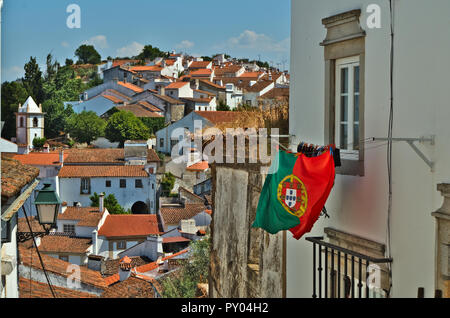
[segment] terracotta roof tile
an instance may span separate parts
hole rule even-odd
[[[190,69],[194,68],[203,69],[208,67],[212,62],[210,61],[193,61],[189,66]]]
[[[226,111],[196,111],[194,112],[211,122],[213,124],[218,125],[216,124],[230,123],[234,122],[240,118],[238,117],[242,115],[238,112]]]
[[[67,272],[67,268],[72,264],[61,260],[44,254],[41,254],[42,259],[44,264],[47,271],[66,278],[72,274]],[[80,267],[80,281],[88,285],[94,286],[101,289],[105,289],[106,285],[104,281],[99,272],[88,269],[85,267]],[[19,246],[19,250],[20,260],[22,264],[26,266],[30,266],[35,269],[42,270],[42,267],[36,252],[35,248],[26,248],[22,246]]]
[[[82,163],[124,163],[124,149],[71,149],[67,151],[68,155],[65,160],[65,164]]]
[[[116,259],[112,260],[106,260],[105,263],[105,269],[103,273],[103,275],[108,276],[118,274],[119,270],[119,264],[120,260],[119,259]],[[129,257],[131,258],[131,262],[132,268],[144,265],[152,262],[151,261],[151,260],[146,257],[143,257],[139,256],[137,257]],[[108,281],[114,281],[115,279],[116,278],[112,278]]]
[[[162,234],[159,229],[159,226],[156,215],[109,215],[106,219],[104,224],[100,229],[98,233],[99,236],[104,236],[109,238],[116,237],[146,237],[150,235],[157,235]]]
[[[157,108],[156,108],[158,112],[156,112],[148,107],[142,105],[142,104],[138,103],[134,104],[121,106],[115,107],[119,110],[124,111],[129,111],[133,113],[136,117],[141,118],[155,118],[157,117],[162,118],[165,117],[157,113],[162,111]]]
[[[206,161],[201,161],[203,162],[199,162],[186,168],[186,170],[191,171],[203,171],[209,169],[209,163]]]
[[[147,71],[154,72],[159,72],[163,70],[164,69],[160,66],[158,65],[155,65],[151,66],[135,66],[129,69],[132,71],[137,72],[143,72]]]
[[[188,242],[192,241],[188,239],[180,236],[178,237],[169,237],[163,238],[163,243],[165,244],[174,243]]]
[[[178,89],[183,87],[190,84],[188,83],[190,82],[175,82],[170,84],[164,89],[168,90],[166,89]]]
[[[189,253],[189,248],[187,248],[183,250],[179,252],[178,252],[166,257],[162,258],[160,262],[158,261],[153,262],[145,265],[140,266],[135,268],[135,272],[142,273],[144,273],[152,271],[156,269],[165,261],[176,257],[187,253],[188,251]]]
[[[41,252],[54,253],[64,253],[83,254],[87,253],[92,244],[92,240],[88,238],[79,238],[64,236],[58,236],[48,235],[41,238],[41,244],[39,245],[39,249]]]
[[[193,71],[188,75],[193,76],[204,76],[209,77],[213,72],[213,70],[209,69],[199,69],[194,71]]]
[[[19,298],[53,298],[53,296],[48,285],[48,284],[30,280],[25,278],[21,276],[19,279]],[[57,298],[97,298],[97,296],[92,294],[69,289],[55,286],[53,286]]]
[[[98,207],[67,207],[64,213],[60,213],[58,216],[58,220],[68,220],[79,221],[77,226],[88,227],[96,227],[102,218],[104,213],[100,213]]]
[[[154,149],[148,149],[147,163],[148,162],[160,162],[161,160]]]
[[[144,91],[145,90],[135,85],[130,83],[127,83],[119,81],[116,83],[131,90],[135,92],[136,93],[140,93]]]
[[[122,282],[118,282],[109,286],[101,296],[103,298],[153,298],[155,297],[153,288],[152,284],[148,281],[132,276]]]
[[[49,153],[33,153],[17,155],[14,155],[13,158],[21,162],[22,164],[27,165],[51,166],[60,166],[61,164],[59,161],[59,153],[57,152],[53,152]],[[64,161],[68,156],[69,155],[65,154],[64,153]]]
[[[19,161],[10,159],[2,156],[1,165],[1,191],[2,203],[8,199],[20,193],[23,187],[38,177],[39,173],[40,172],[38,168],[26,165],[21,164]]]
[[[106,98],[117,104],[122,103],[123,103],[123,100],[120,99],[116,97],[111,95],[104,94],[102,95],[105,99]]]
[[[207,80],[202,79],[199,81],[209,86],[216,88],[216,89],[225,90],[225,87],[212,82]]]
[[[181,220],[187,220],[204,211],[205,209],[204,204],[186,204],[185,207],[179,206],[181,207],[173,207],[163,206],[161,209],[162,218],[164,219],[165,224],[178,225]]]
[[[63,178],[79,178],[88,177],[92,178],[101,177],[148,177],[148,173],[145,171],[144,166],[74,166],[66,165],[59,171],[58,177]]]

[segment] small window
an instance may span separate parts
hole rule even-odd
[[[135,188],[143,188],[143,184],[141,179],[136,179],[135,182]]]
[[[105,182],[105,186],[108,188],[112,187],[111,186],[111,181],[110,180],[106,180]]]
[[[63,232],[66,233],[75,233],[75,225],[71,224],[64,224],[63,227]]]
[[[34,128],[38,127],[38,119],[39,118],[35,117],[33,119],[33,126]]]
[[[22,117],[20,117],[20,127],[24,127],[24,118]]]
[[[122,250],[126,249],[126,241],[120,241],[118,242],[117,243],[117,248],[118,250]]]
[[[81,181],[81,194],[90,194],[90,179],[88,178],[82,178]]]
[[[126,188],[126,179],[120,179],[120,188]]]
[[[63,261],[68,262],[69,260],[68,256],[65,256],[61,255],[60,254],[59,259]]]
[[[164,138],[161,138],[160,141],[160,147],[163,148],[164,146]]]
[[[360,139],[359,132],[359,73],[360,75],[359,56],[350,58],[338,59],[336,63],[336,129],[335,133],[336,139],[336,143],[340,148],[343,159],[351,159],[358,160]]]

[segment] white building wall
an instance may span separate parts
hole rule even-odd
[[[17,253],[17,242],[16,238],[17,232],[17,214],[10,220],[11,224],[11,242],[7,243],[1,244],[1,249],[0,253],[2,253],[2,259],[8,259],[13,261],[13,269],[11,273],[6,276],[6,283],[3,287],[3,289],[1,292],[0,298],[19,298],[18,273],[18,267],[17,262],[18,258]]]
[[[95,192],[98,194],[103,192],[107,195],[114,194],[119,204],[126,210],[131,209],[134,203],[141,201],[147,204],[151,209],[151,205],[156,208],[155,202],[156,198],[156,177],[152,175],[148,177],[136,178],[125,177],[103,178],[91,178],[91,194],[80,194],[81,178],[60,178],[60,197],[62,201],[66,201],[69,206],[73,206],[74,202],[80,202],[83,207],[88,207],[92,204],[90,198]],[[143,188],[135,188],[135,180],[138,179],[142,180]],[[126,188],[120,188],[120,179],[126,179],[127,181]],[[111,187],[107,189],[105,180],[111,180]],[[129,194],[133,192],[133,196]]]
[[[436,146],[420,146],[426,155],[436,161],[436,168],[434,172],[404,143],[393,143],[393,182],[392,231],[393,283],[392,296],[397,297],[416,297],[418,287],[425,287],[426,297],[433,297],[434,287],[435,223],[429,212],[437,210],[442,203],[442,198],[435,188],[438,183],[450,181],[450,149],[448,145],[450,130],[448,125],[450,92],[447,87],[450,67],[446,52],[450,52],[449,21],[450,2],[443,0],[428,2],[417,0],[405,1],[395,0],[395,61],[394,137],[417,137],[436,134]],[[389,64],[390,42],[388,1],[359,0],[337,1],[328,0],[316,1],[296,0],[292,3],[291,66],[290,133],[300,137],[295,142],[302,140],[321,145],[324,141],[324,49],[318,44],[325,39],[326,30],[320,21],[324,18],[353,9],[362,9],[361,24],[366,33],[365,106],[365,137],[386,137],[389,117]],[[334,188],[326,205],[331,219],[320,218],[308,236],[322,236],[324,227],[330,227],[386,244],[388,189],[386,163],[386,147],[372,148],[367,144],[365,163],[365,177],[337,176]],[[312,245],[304,240],[296,241],[288,233],[287,262],[287,297],[312,297]],[[367,17],[366,8],[374,2],[381,7],[382,29],[369,29],[366,24]]]

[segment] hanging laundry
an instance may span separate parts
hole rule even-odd
[[[315,157],[308,157],[302,153],[298,154],[289,153],[284,151],[279,151],[271,167],[273,173],[268,175],[264,184],[258,205],[256,217],[255,221],[252,226],[256,228],[261,228],[272,234],[276,234],[280,231],[294,229],[293,234],[297,238],[299,233],[301,233],[312,226],[319,216],[323,208],[334,183],[335,170],[332,150],[329,150]],[[307,145],[308,149],[312,149],[311,145]]]

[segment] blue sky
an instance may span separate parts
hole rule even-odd
[[[150,44],[166,51],[173,50],[182,51],[194,55],[210,55],[221,52],[229,54],[234,57],[246,57],[268,61],[281,68],[283,61],[288,69],[289,63],[290,29],[290,0],[230,0],[226,1],[208,0],[175,0],[167,1],[145,0],[4,0],[2,15],[2,54],[1,81],[10,81],[23,76],[23,66],[31,56],[36,56],[43,72],[46,55],[50,52],[63,65],[67,57],[76,60],[73,53],[79,45],[86,43],[93,44],[103,58],[138,54],[144,45]],[[81,9],[81,29],[69,29],[65,23],[69,15],[65,9],[71,4],[77,4]]]

